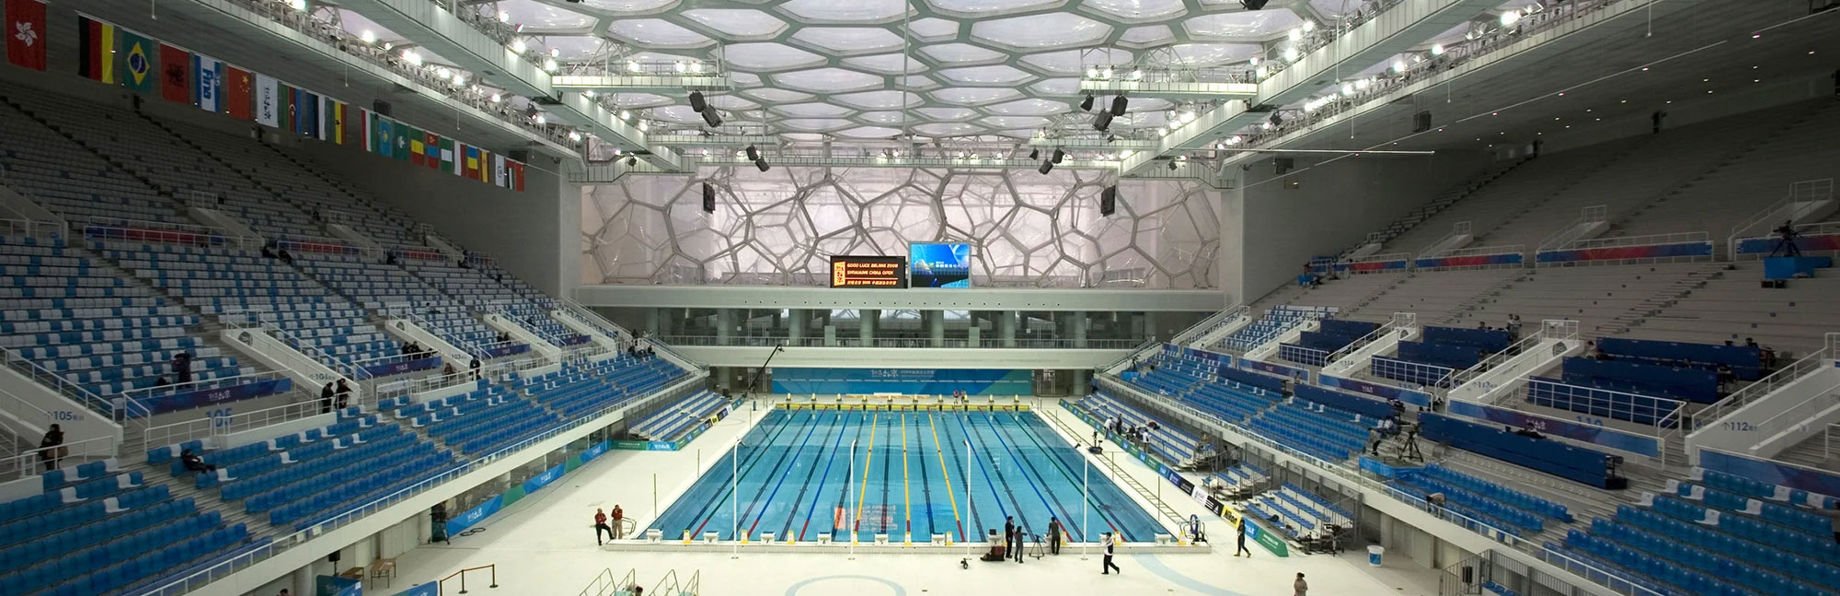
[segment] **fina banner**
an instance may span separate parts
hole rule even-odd
[[[256,74],[256,122],[271,127],[280,127],[280,99],[277,80],[267,75]]]
[[[224,66],[221,61],[204,55],[194,53],[192,61],[194,91],[199,109],[209,112],[219,112],[224,110],[223,94]]]
[[[961,390],[974,395],[1033,395],[1033,379],[1029,370],[943,369],[859,369],[837,368],[774,368],[771,373],[773,393],[790,394],[860,394],[890,393],[909,395],[948,395]]]

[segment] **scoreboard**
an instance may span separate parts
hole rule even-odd
[[[830,261],[831,282],[830,286],[834,288],[877,288],[884,289],[908,287],[907,262],[905,257],[895,256],[833,255]]]

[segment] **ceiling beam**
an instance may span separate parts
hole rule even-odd
[[[547,105],[549,113],[564,123],[583,128],[625,151],[636,153],[640,158],[658,168],[669,171],[676,171],[681,163],[678,154],[673,150],[663,145],[650,142],[644,132],[620,118],[597,101],[580,92],[566,92]]]
[[[1205,148],[1220,138],[1269,118],[1269,112],[1251,110],[1255,106],[1279,106],[1304,99],[1346,74],[1352,74],[1382,62],[1393,55],[1407,51],[1443,32],[1477,17],[1500,5],[1499,0],[1404,0],[1375,17],[1341,35],[1260,82],[1255,102],[1232,100],[1163,136],[1159,152],[1137,154],[1126,159],[1122,169],[1127,174],[1151,165],[1153,159],[1167,153]]]
[[[572,91],[593,90],[599,92],[637,92],[670,95],[681,95],[691,90],[708,91],[729,91],[734,88],[726,72],[696,75],[652,75],[602,74],[556,75],[550,77],[551,87],[557,91]]]
[[[776,147],[784,140],[776,135],[718,134],[703,135],[697,134],[655,134],[649,139],[656,144],[667,146],[718,147],[743,147],[751,145],[759,147]]]

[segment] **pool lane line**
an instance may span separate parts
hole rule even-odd
[[[707,474],[715,469],[698,472],[703,474],[684,495],[680,497],[660,516],[659,521],[669,519],[669,515],[680,504],[684,504],[698,489],[705,489],[717,485],[705,483],[705,479],[716,478]],[[698,519],[703,519],[706,525],[708,516],[712,515],[712,507],[719,503],[721,492],[716,491],[709,494],[701,505],[697,506],[695,515],[690,516],[685,529],[689,529],[688,522],[694,522]],[[769,419],[776,417],[775,415],[785,413],[776,418],[793,418],[797,416],[784,410],[774,410],[768,413],[768,417],[743,435],[751,434],[766,425]],[[789,426],[775,421],[771,433],[775,436]],[[732,447],[729,453],[731,457],[740,457]],[[738,471],[743,466],[735,466],[734,470]],[[715,466],[719,466],[719,460],[716,461]]]
[[[967,462],[968,466],[974,463],[985,480],[985,484],[999,508],[999,512],[1007,519],[1011,517],[1010,506],[1015,504],[1013,492],[1003,480],[1000,474],[995,474],[996,480],[992,481],[993,471],[990,466],[981,461],[979,462]],[[968,439],[976,444],[973,454],[983,456],[988,460],[988,455],[982,438],[975,435],[961,418],[958,425]],[[998,493],[997,483],[1003,483],[1003,493]],[[1004,501],[1005,493],[1010,496],[1011,501],[1008,505]],[[968,412],[966,416],[972,415]]]
[[[968,541],[964,528],[964,521],[961,517],[957,506],[950,474],[945,459],[942,446],[938,438],[937,426],[933,414],[929,412],[927,417],[934,441],[934,446],[944,478],[946,492],[953,511],[953,518],[960,535],[960,542]]]
[[[747,508],[736,521],[737,526],[746,518],[754,513],[756,506],[761,509],[760,513],[748,527],[748,535],[752,537],[760,521],[766,514],[767,505],[771,503],[778,491],[784,484],[785,477],[791,473],[791,469],[787,469],[784,473],[780,472],[782,466],[797,466],[798,456],[810,442],[813,435],[822,424],[818,423],[820,416],[814,415],[812,419],[813,423],[806,431],[806,435],[798,441],[796,448],[785,454],[775,464],[771,475],[777,478],[772,489],[763,500],[758,498],[759,492],[755,493]],[[763,483],[760,491],[767,491]]]
[[[859,489],[857,493],[858,501],[854,514],[850,520],[850,531],[853,539],[860,530],[861,514],[866,497],[867,482],[870,476],[869,470],[873,459],[875,441],[876,437],[875,433],[880,417],[874,413],[870,413],[871,423],[863,470],[864,472]]]
[[[799,485],[799,491],[795,496],[792,506],[788,510],[784,524],[779,528],[778,537],[789,537],[791,523],[798,517],[797,508],[804,502],[804,496],[809,492],[813,493],[814,498],[809,509],[814,509],[819,500],[811,485],[814,478],[822,478],[815,457],[806,477]],[[832,421],[832,430],[834,434],[829,448],[821,451],[819,455],[826,455],[823,473],[827,474],[847,425],[843,425],[843,412],[833,412]]]
[[[1024,458],[1020,449],[1012,448],[999,427],[999,414],[991,413],[984,416],[984,420],[989,428],[991,435],[995,437],[1004,451],[1016,461],[1015,468],[1023,481],[1027,483],[1051,518],[1061,517],[1055,514],[1056,508],[1042,493],[1041,487],[1031,480],[1030,473],[1033,469],[1033,465]],[[1046,527],[1047,520],[1037,520],[1039,524],[1034,527]],[[1019,517],[1023,506],[1018,502]],[[1034,476],[1040,477],[1039,473]]]
[[[1126,536],[1121,526],[1107,508],[1100,507],[1095,494],[1089,488],[1084,498],[1089,513],[1096,513],[1104,527],[1122,536]],[[1040,445],[1048,441],[1019,415],[1018,420],[1027,434]],[[1071,481],[1075,474],[1064,457],[1051,458]],[[1092,466],[1091,462],[1086,461],[1083,455],[1076,450],[1073,456],[1084,466]],[[1090,531],[1081,531],[1080,535],[1083,541],[1091,541],[1093,537]],[[1055,432],[1046,423],[1037,419],[1037,423],[1048,433]],[[1109,478],[1101,474],[1102,481],[1110,482]],[[1085,481],[1090,485],[1090,477]]]
[[[899,413],[895,415],[901,419],[900,431],[902,444],[901,448],[903,480],[903,498],[905,511],[904,530],[910,537],[912,533],[912,508],[910,490],[910,481],[908,461],[907,424],[907,414]]]
[[[845,412],[839,412],[839,419],[846,420],[844,432],[840,432],[833,452],[827,459],[826,470],[821,476],[818,488],[798,535],[798,541],[803,542],[811,521],[815,516],[815,509],[819,502],[824,498],[823,489],[829,482],[829,472],[841,450],[841,440],[850,429],[854,429],[856,434],[852,436],[852,441],[861,434],[860,418]],[[846,506],[847,486],[851,480],[846,472],[843,484],[845,488],[832,512],[833,518]],[[851,456],[845,455],[846,460]],[[835,527],[832,532],[834,538]]]
[[[784,424],[775,429],[771,436],[767,438],[745,464],[736,467],[734,482],[737,487],[741,478],[747,472],[751,472],[754,466],[767,450],[763,446],[772,444],[787,428],[792,428],[792,424]],[[717,513],[716,509],[719,508],[721,491],[718,491],[712,504],[705,506],[706,510],[703,514],[703,520],[692,533],[693,536],[701,535],[709,522]],[[735,448],[731,449],[731,453],[735,453],[735,457],[739,457],[738,450],[740,443]],[[812,416],[808,417],[807,421],[816,421],[815,410]]]

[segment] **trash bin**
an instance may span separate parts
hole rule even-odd
[[[1368,565],[1377,567],[1382,565],[1383,556],[1385,550],[1383,546],[1376,545],[1368,546]]]

